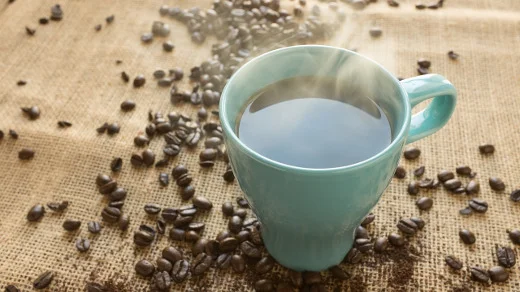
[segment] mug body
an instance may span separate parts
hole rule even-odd
[[[397,79],[375,62],[356,53],[344,49],[325,46],[310,45],[290,47],[269,52],[248,62],[233,75],[224,89],[220,103],[220,114],[227,150],[233,170],[239,184],[261,224],[263,241],[268,251],[280,264],[297,271],[318,271],[326,269],[341,262],[353,243],[355,229],[378,201],[391,180],[398,164],[410,125],[410,105],[407,94]],[[299,76],[331,76],[337,78],[339,86],[351,87],[355,92],[369,97],[385,111],[392,128],[392,143],[381,152],[364,161],[336,168],[318,169],[303,168],[274,161],[255,152],[240,140],[236,131],[240,116],[250,97],[263,88],[278,81]],[[343,133],[330,133],[337,136]]]

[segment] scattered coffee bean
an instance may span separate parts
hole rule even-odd
[[[395,178],[402,179],[406,177],[406,171],[403,167],[399,166],[398,166],[395,171],[394,176]]]
[[[100,31],[102,29],[102,25],[100,24],[96,25],[95,24],[94,28],[96,31]]]
[[[103,210],[101,215],[102,215],[103,220],[109,223],[114,223],[118,222],[118,221],[121,216],[121,212],[119,209],[112,207],[105,207]]]
[[[419,149],[415,147],[410,147],[405,150],[403,154],[406,159],[411,160],[417,159],[419,157],[421,153],[420,149]]]
[[[236,200],[237,203],[240,207],[245,208],[249,208],[249,204],[247,200],[246,199],[242,197],[238,197]]]
[[[180,215],[185,216],[192,216],[196,214],[197,213],[197,209],[192,205],[186,205],[188,206],[184,206],[179,209],[180,213]]]
[[[157,232],[162,235],[166,234],[165,233],[166,227],[166,222],[162,219],[157,219],[156,224]]]
[[[111,170],[114,172],[119,172],[122,168],[122,162],[123,164],[122,158],[117,157],[113,159],[110,165]]]
[[[444,182],[444,184],[445,188],[451,191],[453,191],[457,189],[462,185],[461,181],[455,178],[454,179],[450,179]]]
[[[45,212],[45,211],[44,207],[40,204],[36,204],[38,205],[34,205],[29,211],[26,217],[28,221],[32,222],[40,220],[43,216]]]
[[[145,84],[146,80],[144,76],[145,75],[139,74],[134,78],[133,85],[136,88],[142,87]]]
[[[383,252],[387,249],[388,245],[388,238],[384,237],[381,237],[377,238],[374,244],[374,251],[379,253]]]
[[[25,29],[25,30],[27,34],[27,35],[32,36],[36,33],[36,30],[32,28],[26,26]]]
[[[228,222],[228,228],[231,232],[236,233],[237,233],[241,230],[242,226],[242,218],[238,216],[235,215],[230,218]]]
[[[181,259],[176,261],[175,262],[172,269],[172,277],[173,279],[176,283],[180,283],[186,280],[189,274],[190,268],[189,262]]]
[[[391,7],[398,7],[399,5],[399,3],[394,0],[387,0],[387,4]]]
[[[53,211],[58,212],[64,211],[67,207],[68,207],[69,203],[68,201],[63,201],[61,202],[53,202],[47,203],[47,207]]]
[[[38,24],[45,25],[49,23],[49,19],[44,17],[42,18],[40,18],[38,22],[40,23]]]
[[[166,167],[168,164],[169,160],[168,158],[164,158],[160,160],[155,164],[156,169],[157,168],[159,168]]]
[[[167,186],[169,183],[169,175],[166,173],[160,173],[159,177],[159,181],[162,186]]]
[[[211,256],[210,256],[205,253],[201,253],[197,255],[193,261],[191,269],[192,275],[200,275],[206,272],[209,268],[211,266],[212,260]]]
[[[459,210],[459,214],[462,215],[468,215],[472,214],[473,211],[472,210],[470,207],[466,207],[466,208]]]
[[[151,149],[147,149],[142,152],[143,163],[147,166],[149,167],[152,166],[155,162],[155,155]]]
[[[204,210],[210,210],[212,207],[212,203],[206,198],[202,196],[195,196],[192,200],[193,205],[198,208]]]
[[[247,256],[251,258],[261,258],[261,250],[255,246],[252,242],[249,241],[245,241],[240,244],[240,248],[243,253]]]
[[[122,214],[118,221],[118,226],[121,231],[126,231],[128,229],[130,221],[129,216],[125,214]]]
[[[63,121],[58,121],[57,123],[60,128],[67,128],[72,126],[72,123],[71,123],[67,121],[61,120]]]
[[[209,240],[208,240],[204,238],[201,238],[195,242],[192,247],[192,252],[193,256],[196,256],[201,253],[205,251],[206,246]]]
[[[145,212],[150,215],[156,215],[161,211],[161,207],[157,204],[151,203],[147,204],[144,207]]]
[[[513,190],[510,195],[510,200],[512,200],[514,202],[520,202],[520,189],[515,189],[517,190]]]
[[[418,228],[418,226],[412,220],[408,219],[402,219],[398,221],[397,228],[401,231],[406,234],[411,235],[415,234]]]
[[[105,18],[107,24],[109,24],[113,23],[114,19],[115,19],[115,15],[111,15]]]
[[[272,281],[268,279],[260,279],[254,283],[254,287],[255,291],[262,292],[267,292],[272,291],[274,290],[274,286]]]
[[[362,254],[356,247],[352,247],[349,251],[345,257],[345,261],[351,264],[356,264],[360,262],[362,258]]]
[[[128,74],[124,71],[122,72],[121,73],[121,79],[126,83],[128,83],[130,80],[130,78]]]
[[[210,148],[206,148],[199,154],[200,161],[212,161],[216,159],[218,153],[216,149]]]
[[[182,229],[176,228],[172,228],[170,231],[169,235],[170,239],[177,241],[184,241],[185,239],[185,231]]]
[[[200,222],[192,222],[188,224],[188,229],[191,230],[195,231],[200,232],[204,229],[205,225],[204,223]]]
[[[172,42],[168,40],[169,41],[165,41],[162,46],[164,51],[168,52],[172,52],[175,47],[173,43]]]
[[[117,182],[113,181],[111,177],[105,174],[98,174],[98,176],[96,178],[96,184],[100,187],[105,185],[111,182],[114,182],[114,184],[111,184],[114,186],[114,190],[116,186],[117,188]],[[113,191],[113,189],[112,189],[107,192],[107,193]]]
[[[124,200],[121,200],[117,201],[111,201],[108,206],[111,207],[117,208],[121,210],[124,205]]]
[[[40,290],[43,289],[47,288],[51,283],[53,279],[54,275],[51,271],[46,271],[38,276],[33,282],[33,288]]]
[[[480,267],[470,267],[469,272],[470,270],[471,275],[471,279],[475,281],[480,282],[487,283],[490,279],[488,272],[484,269]]]
[[[481,154],[493,154],[495,152],[495,148],[494,145],[490,144],[481,144],[483,145],[479,145],[479,150]]]
[[[369,213],[364,219],[361,223],[360,225],[365,227],[371,223],[375,220],[375,215],[373,213]]]
[[[28,82],[24,80],[20,80],[18,81],[17,82],[17,86],[25,86],[27,83]]]
[[[463,263],[457,258],[453,256],[449,255],[445,257],[445,261],[447,265],[451,268],[455,270],[459,270],[462,269],[463,265]]]
[[[144,231],[141,227],[141,229],[135,232],[134,235],[134,243],[139,246],[143,247],[147,246],[151,244],[155,238],[155,231],[151,228],[144,229]]]
[[[11,138],[14,139],[18,139],[19,135],[18,134],[15,130],[11,129],[9,129],[9,132],[8,132]]]
[[[411,182],[410,182],[407,188],[407,192],[411,195],[416,195],[418,194],[420,189],[419,188],[419,183],[417,181],[413,181]]]
[[[105,195],[108,194],[109,194],[116,190],[118,185],[116,181],[112,180],[111,178],[107,176],[110,180],[110,181],[100,186],[99,191],[100,193]],[[100,178],[99,175],[98,178]]]
[[[448,57],[453,60],[457,60],[459,58],[459,54],[458,54],[453,51],[449,51],[448,53]]]
[[[486,201],[476,198],[474,198],[469,201],[469,208],[470,206],[472,210],[478,213],[484,213],[487,211],[488,207],[488,203]]]
[[[118,187],[112,192],[108,195],[108,199],[112,202],[116,201],[120,201],[125,200],[126,196],[127,196],[127,192],[124,188]]]
[[[429,210],[433,205],[433,201],[431,198],[427,197],[421,197],[423,198],[419,198],[416,202],[417,207],[421,210]]]
[[[368,239],[369,237],[368,230],[361,226],[356,227],[355,236],[356,239],[361,238],[363,238]]]
[[[425,225],[425,221],[422,218],[418,217],[411,217],[410,220],[416,224],[419,230],[422,230],[423,229]]]
[[[503,282],[507,281],[509,277],[509,273],[507,270],[500,266],[496,266],[491,268],[488,270],[488,273],[492,282]]]
[[[274,266],[274,259],[269,256],[265,257],[264,257],[258,261],[255,267],[255,269],[256,273],[260,275],[268,272],[271,271]]]
[[[417,3],[416,5],[415,3],[415,8],[419,10],[425,9],[426,7],[427,6],[421,3]]]
[[[161,69],[158,69],[153,72],[153,76],[157,79],[160,79],[165,77],[166,76],[166,72],[165,71]]]
[[[417,65],[421,68],[429,69],[431,65],[431,62],[430,61],[423,58],[420,58],[419,60],[418,58]]]
[[[50,19],[54,21],[58,21],[62,20],[63,16],[63,10],[62,10],[60,5],[58,4],[57,4],[51,7],[51,15]]]
[[[223,173],[223,178],[226,182],[230,183],[234,181],[235,177],[235,176],[230,165],[228,165],[224,174]]]
[[[419,75],[423,75],[428,74],[430,73],[428,69],[419,67],[418,69],[417,67],[417,71]]]
[[[183,165],[177,165],[172,171],[172,177],[176,180],[180,178],[183,175],[188,173],[188,169]]]
[[[81,225],[81,221],[68,219],[66,220],[65,220],[62,226],[67,231],[74,231],[80,228]]]
[[[419,168],[415,169],[413,173],[414,173],[414,176],[419,177],[420,177],[424,174],[425,170],[425,166],[420,166]]]
[[[136,103],[134,101],[130,100],[126,100],[122,102],[120,106],[122,110],[126,112],[135,109]]]
[[[157,267],[157,271],[161,272],[165,272],[164,271],[169,273],[172,271],[173,265],[171,262],[164,258],[159,258],[156,263]]]
[[[490,177],[489,180],[489,184],[492,190],[497,191],[501,191],[505,190],[505,185],[503,181],[499,178],[495,177]]]
[[[382,34],[382,29],[378,27],[372,27],[371,29],[370,27],[369,33],[371,37],[376,38],[381,36]]]
[[[165,221],[170,223],[174,222],[178,215],[178,213],[177,209],[171,208],[164,208],[162,211],[161,215],[162,217]]]
[[[404,238],[400,235],[396,233],[393,233],[388,236],[388,237],[390,244],[394,245],[392,246],[400,247],[404,245],[405,243],[405,242]]]
[[[434,183],[435,183],[433,179],[427,178],[426,178],[422,180],[417,185],[421,188],[426,188],[430,189],[433,188]]]
[[[100,233],[101,229],[101,225],[97,222],[93,221],[89,222],[88,221],[87,227],[89,232],[95,234],[96,234]]]
[[[468,245],[474,244],[476,242],[476,238],[474,234],[470,231],[465,229],[459,231],[459,236],[464,243]]]
[[[148,43],[152,42],[153,38],[153,34],[151,33],[145,33],[141,35],[141,41],[144,43]]]
[[[81,252],[85,252],[89,250],[90,248],[90,241],[87,239],[78,239],[75,245],[78,251]]]
[[[359,238],[355,240],[355,245],[358,250],[363,253],[367,253],[369,251],[373,249],[373,245],[368,238]]]
[[[29,148],[22,148],[22,150],[20,150],[18,154],[18,158],[21,160],[29,160],[33,158],[35,154],[34,150],[33,150]]]
[[[243,219],[247,216],[247,211],[245,210],[247,209],[239,208],[235,210],[234,215],[235,215]]]
[[[232,203],[230,202],[224,202],[222,205],[222,213],[226,216],[232,216],[234,213],[234,208]]]
[[[137,274],[141,276],[146,277],[153,276],[151,275],[155,272],[155,268],[154,265],[150,262],[146,260],[140,260],[135,266],[135,270]]]
[[[456,173],[460,175],[467,176],[469,176],[470,175],[472,171],[470,167],[465,165],[460,166],[456,167]]]
[[[100,134],[104,134],[106,131],[108,127],[108,123],[105,122],[102,126],[99,127],[95,130]]]
[[[144,163],[142,156],[138,154],[132,154],[130,161],[133,166],[137,167],[141,167],[145,164]]]
[[[473,180],[471,180],[468,184],[465,189],[467,194],[469,195],[476,194],[479,192],[480,188],[480,184],[477,182]]]
[[[506,247],[497,247],[496,251],[498,263],[502,266],[506,268],[512,268],[516,263],[516,255],[512,248]]]
[[[120,126],[116,123],[112,123],[107,126],[106,131],[108,135],[112,135],[116,134],[120,132]]]

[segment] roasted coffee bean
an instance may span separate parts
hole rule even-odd
[[[14,139],[18,139],[19,135],[18,134],[15,130],[11,129],[9,129],[9,132],[8,132],[11,138]]]
[[[381,237],[377,238],[374,244],[374,251],[379,253],[383,252],[387,249],[388,245],[388,238],[384,237]]]
[[[229,165],[226,169],[225,173],[223,174],[223,178],[225,181],[230,183],[234,181],[235,177],[234,173],[233,172],[231,167]]]
[[[216,240],[220,242],[227,238],[229,238],[233,237],[233,234],[230,232],[226,230],[222,230],[224,231],[219,232],[216,237]]]
[[[103,210],[101,215],[102,215],[103,220],[109,223],[116,223],[119,219],[121,216],[121,212],[119,209],[111,207],[105,207]]]
[[[161,185],[162,186],[167,186],[169,183],[169,177],[168,173],[160,173],[159,177],[159,181]]]
[[[235,250],[238,246],[239,245],[239,241],[233,237],[227,237],[219,242],[219,250],[222,252],[231,252]]]
[[[151,166],[155,163],[155,155],[151,149],[147,149],[142,152],[142,156],[143,162],[146,166],[150,167]]]
[[[87,227],[89,232],[95,234],[96,234],[100,233],[101,229],[101,224],[100,226],[99,222],[91,221],[92,222],[88,222]]]
[[[114,15],[111,15],[105,18],[107,24],[110,24],[114,21],[115,17]]]
[[[157,79],[158,79],[162,78],[166,76],[166,72],[165,71],[161,69],[158,69],[153,72],[153,76]]]
[[[413,160],[419,157],[421,153],[420,149],[419,149],[415,147],[410,147],[405,150],[404,153],[403,152],[405,158],[409,160]]]
[[[22,107],[21,110],[32,120],[38,119],[40,116],[41,112],[39,108],[40,107],[34,106],[30,107]]]
[[[118,201],[114,201],[110,202],[108,206],[111,207],[117,208],[121,210],[124,205],[124,200],[120,200]]]
[[[130,76],[124,71],[122,72],[121,73],[121,79],[126,83],[128,83],[130,80]]]
[[[172,170],[172,174],[173,178],[177,180],[178,179],[183,175],[188,173],[188,169],[183,165],[178,165]]]
[[[47,203],[47,207],[53,211],[58,212],[64,211],[67,207],[68,207],[69,203],[68,201],[63,201],[61,202],[55,202]]]
[[[266,292],[273,291],[274,289],[274,285],[272,281],[268,279],[260,279],[254,283],[254,287],[255,291],[262,292]]]
[[[127,191],[123,188],[118,187],[112,192],[108,195],[109,200],[112,201],[120,201],[125,200],[127,193]]]
[[[445,181],[444,184],[445,188],[451,191],[454,191],[460,187],[461,187],[462,184],[461,181],[455,178]]]
[[[174,51],[172,50],[176,47],[175,46],[170,40],[166,41],[165,41],[162,46],[164,51],[169,52]]]
[[[402,179],[406,177],[406,171],[403,167],[399,166],[398,166],[395,171],[394,176],[395,178]]]
[[[240,231],[242,227],[242,218],[241,218],[238,216],[233,216],[229,219],[228,224],[228,228],[231,232],[236,233],[240,232]]]
[[[161,207],[157,204],[151,203],[147,204],[144,207],[145,212],[150,215],[157,215],[161,211]]]
[[[168,158],[164,158],[160,160],[155,164],[156,169],[157,168],[159,168],[166,167],[168,164],[169,160]]]
[[[38,276],[33,282],[33,288],[38,289],[38,290],[47,288],[51,283],[53,279],[54,275],[51,271],[46,271]]]
[[[488,207],[488,203],[486,201],[476,198],[474,198],[469,201],[469,208],[470,206],[472,210],[479,213],[484,213],[487,211]]]
[[[240,197],[236,199],[237,204],[241,207],[244,208],[249,208],[249,204],[247,200],[245,198],[241,197]]]
[[[205,224],[201,222],[192,222],[188,224],[188,229],[191,230],[199,232],[203,230],[205,226]]]
[[[406,234],[411,235],[415,234],[418,228],[418,226],[412,220],[408,219],[402,219],[398,221],[397,228],[401,231]]]
[[[192,247],[192,254],[195,256],[205,251],[205,248],[209,240],[208,240],[204,238],[200,238],[199,240],[195,242],[195,243]]]
[[[69,219],[67,219],[63,222],[62,227],[67,231],[74,231],[80,228],[81,224],[81,221]]]
[[[360,262],[362,258],[362,254],[356,247],[352,247],[346,255],[345,257],[345,261],[348,263],[352,264],[356,264]]]
[[[419,75],[422,75],[429,74],[429,70],[428,69],[419,67],[418,69],[417,67],[417,71]]]
[[[212,203],[206,198],[202,196],[195,196],[192,200],[193,205],[198,208],[204,210],[210,210],[212,207]]]
[[[245,271],[246,267],[246,263],[243,256],[241,255],[233,255],[231,258],[231,265],[235,273],[242,273]]]
[[[49,19],[44,17],[40,18],[39,19],[39,24],[44,25],[48,24],[49,23]]]
[[[58,4],[57,4],[51,7],[51,15],[50,19],[54,21],[58,21],[62,20],[63,16],[63,10],[62,10],[60,5]]]
[[[419,230],[422,230],[424,227],[426,223],[425,222],[422,218],[418,217],[411,217],[410,220],[416,224]]]
[[[211,148],[216,149],[222,144],[222,140],[220,138],[216,137],[210,137],[205,140],[205,147],[207,148]]]
[[[195,193],[195,189],[193,186],[189,185],[182,188],[180,193],[183,200],[187,200],[191,199],[194,195]]]
[[[72,123],[71,123],[67,121],[61,120],[62,121],[58,121],[57,123],[60,128],[67,128],[72,126]]]
[[[513,190],[510,195],[510,200],[514,202],[520,202],[520,189],[515,189],[517,190]]]
[[[121,110],[125,111],[130,111],[134,109],[136,105],[136,103],[134,101],[130,100],[126,100],[122,102],[120,106]]]
[[[120,132],[120,128],[119,124],[118,124],[114,122],[114,123],[109,124],[106,129],[108,135],[114,135]]]
[[[172,125],[170,123],[166,122],[161,122],[156,125],[156,132],[160,134],[168,133],[169,132],[173,130]]]
[[[166,224],[166,222],[164,220],[160,219],[159,218],[156,222],[156,224],[157,232],[162,235],[165,234]]]
[[[237,242],[241,243],[245,241],[250,239],[250,232],[247,230],[242,230],[234,237],[239,241]]]
[[[194,276],[200,275],[206,272],[209,268],[211,266],[212,260],[211,256],[210,256],[205,253],[199,253],[195,258],[192,263],[191,271]]]
[[[171,262],[171,263],[175,263],[180,260],[182,260],[182,255],[180,251],[174,247],[170,246],[163,249],[162,253],[162,257]]]
[[[78,239],[75,245],[78,251],[81,252],[85,252],[89,250],[90,248],[90,241],[87,239]]]
[[[382,29],[379,27],[373,27],[369,29],[369,32],[370,36],[376,38],[381,36],[382,34]],[[355,1],[357,0],[353,0]]]
[[[263,245],[263,239],[262,239],[260,231],[255,227],[251,227],[249,228],[248,228],[250,232],[250,241],[254,243],[256,245]]]
[[[126,231],[128,229],[130,221],[129,216],[125,214],[124,214],[119,218],[118,225],[120,230],[122,231]]]
[[[265,257],[264,257],[258,261],[255,267],[255,270],[257,274],[264,274],[270,271],[271,271],[274,266],[274,259],[269,256]]]
[[[495,177],[490,177],[489,180],[489,184],[492,190],[498,191],[502,191],[505,190],[505,185],[503,181],[499,178]]]
[[[100,134],[101,134],[105,133],[109,125],[109,124],[105,122],[105,123],[96,129],[96,131]]]
[[[35,154],[34,150],[33,150],[29,148],[22,148],[22,149],[18,154],[18,158],[21,160],[29,160],[33,158]]]
[[[173,157],[177,156],[180,153],[181,149],[178,145],[172,144],[167,144],[169,145],[165,145],[163,149],[163,152],[166,156]]]
[[[303,280],[306,285],[312,285],[321,283],[322,279],[320,272],[313,272],[307,271],[309,272],[303,272]]]
[[[497,266],[490,268],[488,271],[489,276],[492,282],[503,282],[507,281],[509,277],[509,273],[507,270],[500,266]]]
[[[153,137],[155,134],[157,129],[156,128],[155,124],[151,123],[153,124],[146,125],[148,126],[145,128],[145,132],[149,137]]]
[[[375,215],[373,213],[369,213],[364,219],[361,223],[360,225],[365,227],[371,223],[375,220]]]
[[[142,87],[145,84],[146,80],[144,76],[145,75],[139,74],[134,78],[133,85],[136,88]]]
[[[169,273],[172,271],[173,265],[170,261],[164,258],[159,258],[156,263],[157,265],[157,271],[161,272],[165,271]]]
[[[212,161],[216,159],[218,153],[216,149],[210,148],[206,148],[199,154],[200,161]]]
[[[410,182],[407,188],[407,190],[408,194],[412,195],[416,195],[420,192],[419,183],[415,181],[411,181],[413,182]]]
[[[171,78],[165,77],[167,78],[162,78],[157,81],[158,86],[161,87],[167,87],[171,86],[171,85],[173,81]]]
[[[147,246],[151,244],[155,238],[155,234],[147,231],[141,230],[134,232],[134,243],[139,246],[143,247]]]
[[[234,215],[235,215],[243,219],[247,216],[247,212],[246,209],[241,208],[237,208],[239,209],[236,209]]]
[[[506,268],[512,268],[516,263],[516,255],[514,251],[511,248],[507,247],[497,247],[496,251],[498,263],[502,266]]]
[[[470,167],[465,165],[461,165],[461,166],[456,167],[456,173],[460,175],[467,176],[469,176],[470,175],[472,171]]]
[[[481,154],[491,154],[495,152],[495,148],[494,145],[490,144],[481,144],[483,145],[479,145],[479,150]]]
[[[423,175],[425,171],[425,166],[420,166],[419,168],[415,169],[413,173],[414,173],[414,176],[419,177]]]
[[[355,243],[356,247],[360,252],[365,253],[373,249],[373,245],[370,241],[369,239],[363,238],[359,238],[355,240]]]
[[[185,235],[185,240],[188,242],[195,242],[200,239],[200,235],[195,231],[191,230],[189,231],[187,231]]]
[[[109,176],[105,174],[98,174],[97,178],[96,179],[96,184],[100,187],[107,184],[112,181],[112,178]],[[110,192],[112,191],[114,190],[110,190]]]
[[[363,238],[368,239],[369,237],[368,230],[361,226],[356,227],[355,236],[356,239],[361,238]]]
[[[35,205],[29,210],[29,211],[26,217],[28,221],[32,222],[40,220],[43,216],[45,212],[43,205],[39,204]]]
[[[172,270],[172,276],[173,280],[177,283],[180,283],[186,280],[189,274],[190,268],[189,262],[185,260],[177,260],[174,264]]]
[[[153,279],[155,284],[155,288],[159,291],[169,291],[172,284],[171,279],[171,278],[168,272],[165,271],[161,272],[156,272]]]
[[[477,182],[473,180],[471,180],[466,187],[465,190],[468,195],[477,194],[479,192],[480,188],[480,184]]]
[[[439,180],[440,181],[444,183],[445,182],[455,178],[454,173],[450,171],[446,170],[442,170],[442,171],[438,173],[437,177]]]
[[[433,188],[434,182],[434,180],[429,178],[426,178],[422,180],[418,183],[418,186],[421,188]]]
[[[297,288],[301,288],[303,285],[303,277],[301,272],[293,271],[294,270],[289,270],[289,278],[293,286]]]
[[[474,244],[476,242],[476,238],[474,234],[470,231],[465,229],[463,229],[459,231],[459,236],[464,243],[468,245]]]
[[[459,54],[458,54],[453,51],[449,51],[448,53],[448,57],[453,60],[457,60],[459,58]]]
[[[431,62],[430,61],[423,58],[421,58],[417,61],[417,65],[422,68],[429,69],[431,65]]]
[[[116,181],[112,180],[107,183],[101,186],[100,185],[99,191],[101,194],[105,194],[106,195],[111,193],[116,190],[118,185]]]
[[[178,67],[172,69],[170,69],[169,72],[170,75],[174,76],[174,80],[176,80],[177,81],[182,79],[184,74],[182,69]]]
[[[110,165],[111,170],[114,172],[119,172],[122,168],[122,164],[123,162],[121,158],[117,157],[113,159]]]
[[[206,243],[204,252],[209,255],[213,257],[215,257],[219,255],[220,253],[219,246],[219,242],[215,240],[210,240]]]
[[[400,235],[396,233],[393,233],[388,236],[388,237],[390,244],[394,245],[392,246],[400,247],[404,245],[405,243],[405,242],[404,238]]]
[[[471,274],[471,279],[475,281],[480,282],[486,283],[490,280],[488,272],[484,269],[480,267],[470,267],[469,270]]]
[[[447,265],[451,268],[455,270],[459,270],[462,269],[463,265],[463,263],[457,258],[453,256],[449,255],[445,257],[445,261]]]
[[[216,260],[216,264],[217,268],[222,269],[228,269],[231,264],[231,254],[227,254],[226,253],[219,255]]]
[[[416,202],[417,207],[421,210],[429,210],[433,205],[433,201],[431,198],[427,197],[421,197],[423,198],[419,198]]]
[[[230,202],[226,202],[222,204],[222,213],[226,216],[232,216],[234,213],[234,208],[232,203]]]
[[[261,258],[261,250],[255,246],[252,242],[249,241],[245,241],[240,244],[240,248],[243,253],[247,256],[251,258]]]
[[[197,213],[197,209],[192,205],[188,205],[180,207],[179,212],[180,215],[185,216],[192,216],[196,214]]]
[[[193,216],[184,216],[180,215],[182,216],[177,216],[177,217],[173,223],[174,226],[180,228],[185,226],[189,224],[189,223],[193,221]]]
[[[330,273],[336,278],[342,280],[346,280],[350,278],[350,276],[348,272],[344,271],[341,267],[336,265],[330,268],[329,269]]]
[[[165,221],[170,223],[174,222],[178,215],[178,213],[177,209],[171,208],[164,208],[162,211],[161,215],[162,217]]]
[[[459,210],[459,214],[462,215],[468,215],[472,214],[473,211],[472,210],[470,207],[466,207],[466,208]]]
[[[451,191],[455,194],[462,194],[467,193],[465,187],[462,186],[454,190]]]
[[[198,110],[197,114],[198,118],[202,120],[203,120],[207,119],[208,115],[207,110],[203,107],[202,107]]]

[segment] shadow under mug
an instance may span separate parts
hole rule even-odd
[[[266,53],[250,61],[238,70],[229,81],[223,91],[219,110],[226,145],[232,168],[239,184],[261,224],[263,241],[268,251],[280,264],[298,271],[320,271],[340,263],[353,244],[355,229],[378,201],[394,175],[404,145],[434,133],[447,123],[454,110],[456,102],[456,91],[452,84],[440,75],[430,74],[399,81],[379,64],[354,52],[339,48],[314,45],[283,48]],[[255,152],[241,141],[236,133],[237,123],[242,110],[253,94],[265,87],[280,80],[299,76],[334,76],[348,81],[349,86],[356,85],[358,90],[375,101],[386,113],[393,129],[391,145],[365,161],[341,167],[325,169],[312,169],[293,166],[274,161]],[[434,98],[426,109],[412,116],[410,108],[429,98]]]

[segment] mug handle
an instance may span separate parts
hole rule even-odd
[[[455,108],[457,95],[456,90],[450,82],[442,76],[437,74],[427,74],[403,80],[401,83],[408,95],[412,108],[418,104],[433,97],[433,101],[422,111],[412,116],[408,137],[406,143],[411,143],[434,133],[444,126],[450,118]]]

